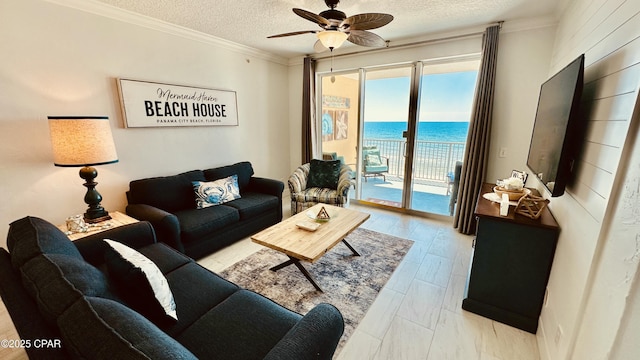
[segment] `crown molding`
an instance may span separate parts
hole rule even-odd
[[[298,56],[287,58],[268,52],[217,37],[133,12],[94,0],[44,0],[44,1],[111,19],[196,41],[224,48],[234,52],[287,66],[296,66],[302,64],[304,56]],[[509,33],[553,26],[557,25],[558,20],[552,16],[542,16],[544,17],[527,18],[505,21],[502,25],[501,33]],[[484,31],[487,25],[459,29],[445,32],[427,34],[409,39],[398,39],[391,42],[390,50],[396,45],[401,45],[418,41],[445,41],[449,38],[471,33]],[[359,51],[335,51],[336,55],[347,55],[352,52]]]
[[[533,30],[543,28],[556,26],[558,23],[558,19],[553,15],[548,16],[544,16],[528,18],[522,18],[504,22],[501,29],[501,33],[506,33],[524,31]]]
[[[287,66],[289,65],[289,59],[264,51],[230,41],[194,30],[136,13],[94,0],[43,0],[51,3],[119,21],[153,30],[212,45],[222,47],[234,52]]]
[[[463,38],[467,38],[475,36],[480,37],[488,26],[500,23],[496,22],[477,26],[461,28],[450,31],[424,34],[416,37],[392,40],[388,48],[377,48],[366,50],[359,50],[358,48],[340,49],[334,51],[335,57],[357,55],[364,54],[368,52],[385,51],[392,51],[396,48],[418,47],[423,46],[429,43],[437,43],[451,41],[457,41]],[[559,21],[553,16],[540,16],[542,17],[525,18],[506,21],[502,23],[500,32],[501,34],[527,31],[556,26]],[[289,59],[289,66],[302,65],[305,56],[299,56]],[[322,56],[315,56],[315,58],[320,61],[330,58],[330,55]]]

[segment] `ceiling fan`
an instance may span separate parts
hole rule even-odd
[[[316,52],[326,51],[328,49],[332,51],[342,45],[345,40],[357,45],[372,47],[382,47],[386,46],[386,41],[378,35],[366,30],[376,29],[388,24],[393,20],[393,16],[388,14],[378,13],[367,13],[359,14],[347,17],[345,13],[336,9],[340,0],[323,0],[330,9],[317,14],[298,8],[293,8],[293,12],[304,19],[311,21],[319,25],[322,30],[308,30],[292,32],[270,36],[267,38],[275,38],[312,33],[317,34],[318,40],[313,47]]]

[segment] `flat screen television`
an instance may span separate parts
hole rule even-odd
[[[571,176],[573,163],[577,154],[579,142],[583,135],[584,125],[580,118],[580,100],[582,95],[584,75],[584,54],[577,58],[542,84],[539,97],[535,120],[527,161],[527,165],[532,172],[544,185],[554,197],[562,195]]]

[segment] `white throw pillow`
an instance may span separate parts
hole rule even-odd
[[[176,305],[169,285],[164,275],[154,262],[137,251],[119,242],[107,239],[103,239],[114,252],[106,256],[107,267],[111,276],[115,278],[117,284],[140,306],[134,306],[134,309],[140,312],[154,322],[162,315],[166,315],[177,321]],[[162,310],[165,314],[159,314]],[[137,310],[136,307],[143,307]],[[157,311],[153,309],[162,309]]]

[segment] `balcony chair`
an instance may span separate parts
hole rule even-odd
[[[348,203],[349,197],[348,193],[350,188],[355,185],[352,169],[347,165],[343,163],[339,163],[339,175],[336,187],[316,187],[312,186],[308,187],[308,185],[314,185],[309,183],[311,163],[306,163],[297,168],[293,173],[288,180],[288,184],[291,196],[291,214],[294,215],[309,208],[318,203],[324,203],[343,207]],[[328,163],[326,161],[316,160],[311,160],[314,162]]]
[[[340,160],[341,164],[343,164],[345,163],[344,158],[343,156],[338,156],[336,152],[323,152],[323,160]]]
[[[362,151],[363,167],[363,174],[366,183],[368,177],[382,176],[384,181],[386,181],[385,173],[389,171],[389,158],[380,155],[380,150],[375,146],[364,146]]]

